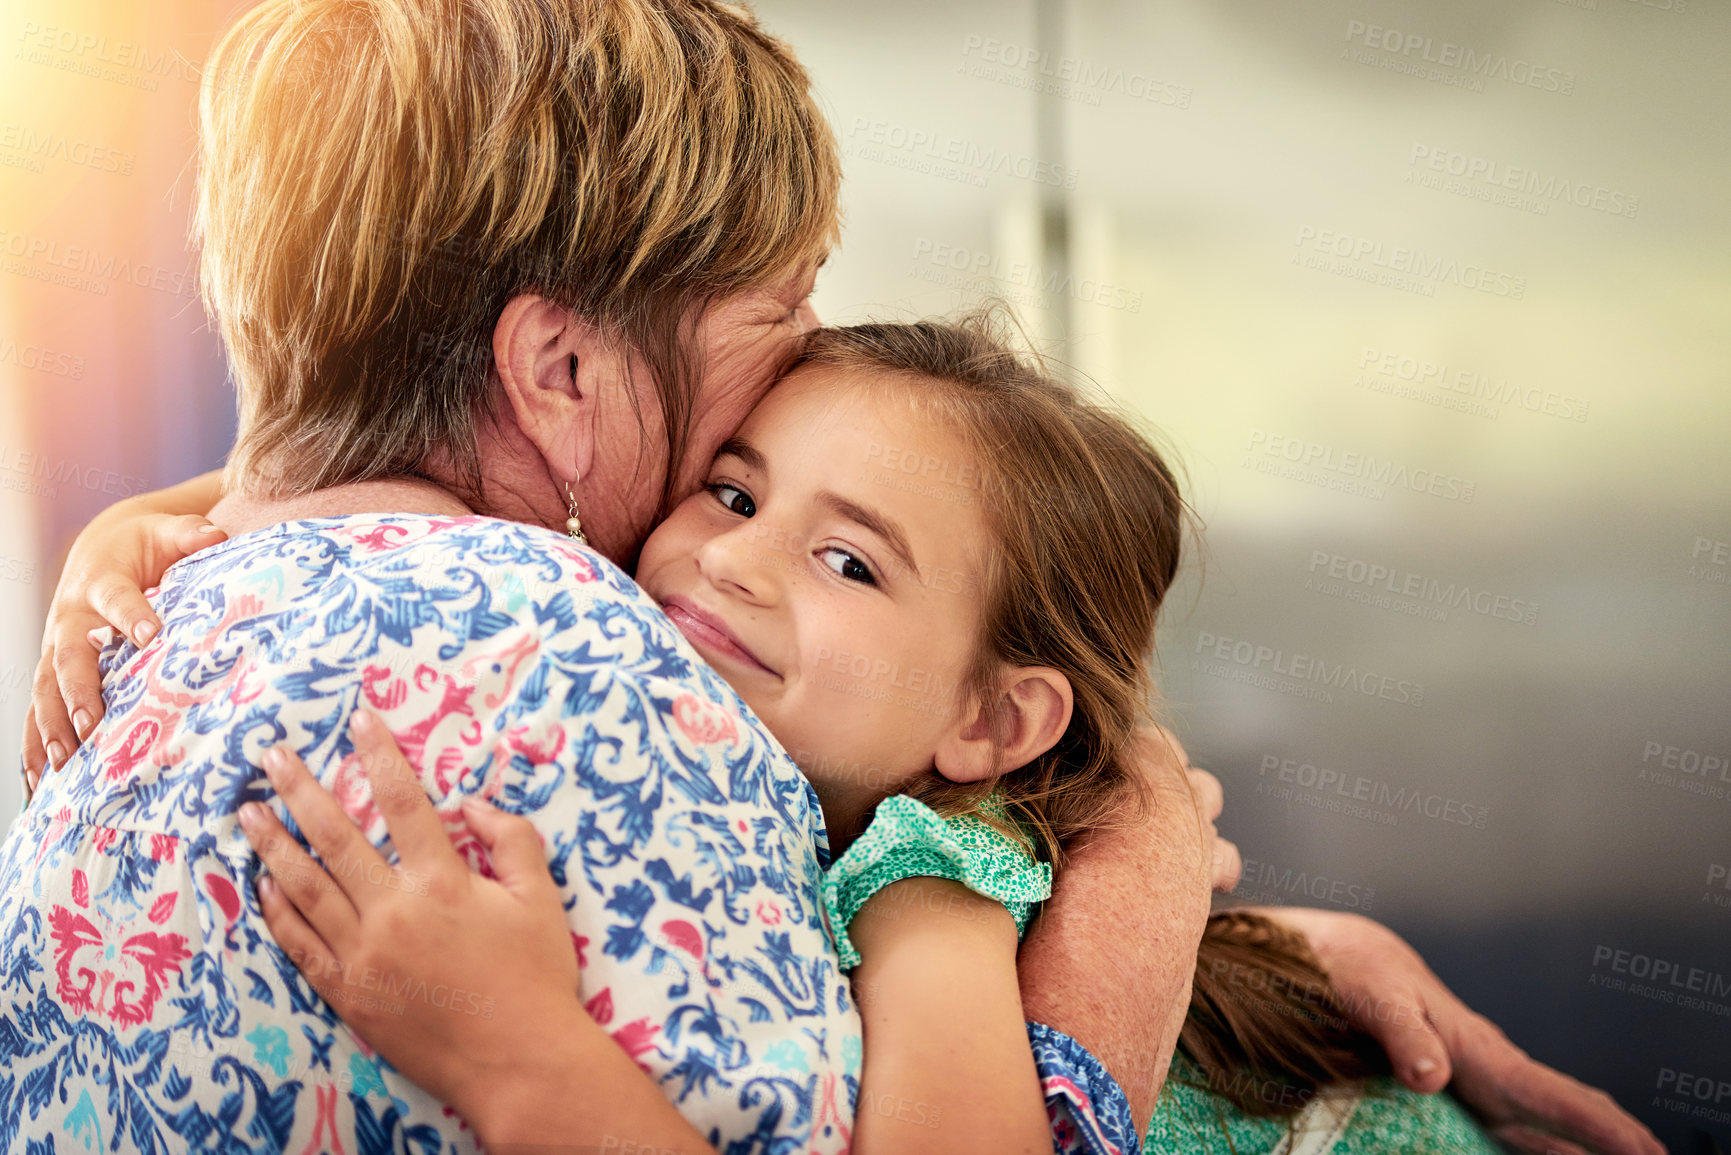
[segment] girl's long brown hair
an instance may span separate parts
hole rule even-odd
[[[1131,749],[1138,727],[1151,721],[1151,662],[1157,613],[1177,573],[1189,518],[1175,476],[1148,438],[1122,415],[1090,400],[1008,339],[1012,324],[999,309],[986,309],[956,320],[820,329],[800,362],[897,375],[912,387],[909,394],[970,443],[979,467],[946,498],[979,506],[996,547],[982,582],[982,635],[963,692],[970,701],[993,701],[997,672],[1009,666],[1048,666],[1067,676],[1075,699],[1071,722],[1057,745],[1032,763],[985,783],[956,784],[933,773],[903,788],[944,815],[976,811],[988,793],[1001,799],[1019,837],[1040,857],[1059,864],[1067,841],[1122,818],[1126,796],[1145,804]],[[1225,912],[1209,918],[1198,954],[1190,1011],[1178,1046],[1200,1070],[1202,1084],[1254,1115],[1295,1114],[1319,1087],[1388,1070],[1379,1048],[1340,1017],[1328,979],[1301,936],[1248,912]]]

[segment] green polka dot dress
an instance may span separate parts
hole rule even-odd
[[[1052,877],[1050,864],[1037,862],[1015,841],[983,819],[972,814],[943,818],[928,806],[908,796],[895,795],[880,803],[867,830],[834,862],[825,875],[823,890],[829,922],[845,970],[858,966],[860,958],[847,933],[852,920],[871,895],[893,882],[912,877],[938,877],[958,882],[978,894],[1002,902],[1015,919],[1019,935],[1024,932],[1035,904],[1050,896]],[[989,798],[981,807],[982,812],[1001,816],[1000,804]]]
[[[1499,1151],[1458,1103],[1446,1094],[1418,1095],[1389,1077],[1322,1089],[1294,1116],[1276,1119],[1248,1115],[1228,1100],[1205,1089],[1202,1072],[1180,1054],[1176,1056],[1144,1142],[1142,1155],[1372,1155],[1499,1155]]]
[[[1498,1155],[1498,1150],[1449,1095],[1417,1095],[1389,1078],[1327,1088],[1313,1097],[1297,1115],[1275,1120],[1249,1115],[1205,1087],[1201,1071],[1178,1054],[1143,1143],[1143,1155]],[[873,894],[890,883],[911,877],[943,877],[1005,904],[1022,934],[1036,905],[1051,895],[1051,865],[1034,860],[1020,843],[976,814],[944,818],[918,800],[897,794],[880,803],[867,830],[828,868],[823,887],[826,912],[845,970],[856,967],[861,959],[847,932],[853,918]],[[980,812],[1003,819],[1001,804],[989,797]]]

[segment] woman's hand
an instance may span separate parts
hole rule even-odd
[[[1305,934],[1340,996],[1342,1011],[1355,1027],[1376,1038],[1387,1051],[1397,1077],[1412,1090],[1426,1094],[1448,1087],[1478,1118],[1492,1137],[1516,1150],[1553,1155],[1664,1155],[1656,1137],[1603,1093],[1531,1059],[1486,1018],[1472,1011],[1441,983],[1411,946],[1390,930],[1369,919],[1349,913],[1282,907],[1257,911]]]
[[[1020,950],[1021,993],[1027,1018],[1068,1034],[1101,1061],[1125,1092],[1138,1133],[1145,1133],[1161,1091],[1188,1010],[1198,948],[1209,915],[1211,887],[1231,889],[1238,876],[1238,851],[1214,831],[1222,802],[1220,784],[1210,774],[1190,768],[1181,744],[1168,732],[1150,726],[1137,735],[1135,769],[1146,787],[1142,805],[1128,809],[1124,819],[1076,841],[1055,880],[1053,895],[1030,928]]]
[[[127,499],[100,513],[74,540],[49,607],[24,733],[23,761],[27,796],[33,794],[44,770],[62,766],[101,718],[104,712],[93,632],[113,626],[142,648],[162,626],[142,591],[157,584],[169,565],[198,550],[224,540],[224,535],[202,515],[213,506],[219,492],[218,476],[213,472],[162,491]]]
[[[474,798],[464,799],[464,815],[490,856],[494,879],[471,872],[459,856],[414,772],[381,721],[365,711],[356,713],[350,733],[400,861],[390,865],[295,755],[280,747],[265,755],[266,775],[324,864],[308,855],[265,805],[247,802],[239,816],[250,841],[271,872],[258,883],[259,903],[273,936],[344,1022],[407,1077],[452,1107],[475,1128],[490,1152],[537,1144],[614,1143],[649,1151],[708,1152],[712,1150],[584,1010],[578,998],[578,964],[559,889],[548,871],[540,837],[531,823]]]
[[[1208,848],[1210,881],[1214,892],[1229,893],[1238,885],[1242,871],[1242,859],[1236,844],[1220,836],[1216,826],[1224,805],[1223,786],[1211,772],[1191,766],[1186,759],[1184,767],[1190,791],[1200,819],[1204,825],[1204,844]],[[1182,747],[1178,747],[1178,754],[1183,757]]]

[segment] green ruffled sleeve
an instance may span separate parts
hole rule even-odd
[[[957,882],[978,894],[1002,902],[1014,918],[1019,934],[1025,931],[1033,906],[1051,895],[1051,865],[1035,861],[1015,840],[973,814],[944,819],[928,806],[908,796],[895,795],[880,803],[868,828],[825,873],[823,887],[826,911],[844,971],[857,967],[861,959],[847,932],[853,918],[872,895],[892,882],[911,877],[938,877]]]

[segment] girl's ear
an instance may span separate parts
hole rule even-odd
[[[1062,673],[1047,667],[1016,667],[1007,671],[994,698],[972,704],[952,730],[940,741],[935,760],[936,769],[944,778],[957,783],[975,782],[1025,766],[1055,745],[1067,729],[1073,711],[1073,694],[1069,681]]]

